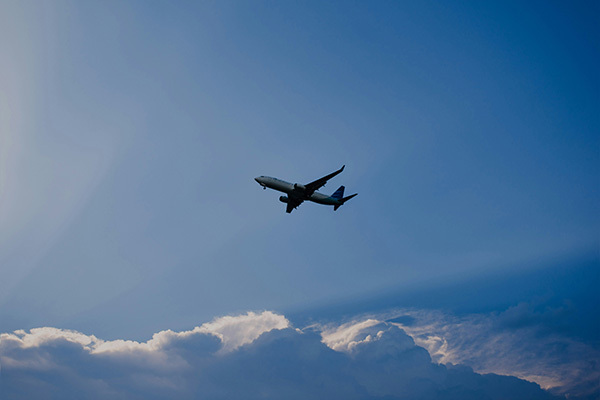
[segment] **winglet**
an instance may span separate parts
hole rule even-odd
[[[345,165],[343,165],[340,169],[323,177],[316,180],[305,185],[304,195],[308,196],[312,195],[315,191],[324,186],[328,180],[336,176],[342,172],[345,167]]]

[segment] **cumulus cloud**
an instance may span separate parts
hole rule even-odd
[[[432,361],[427,350],[419,346],[396,324],[370,319],[317,329],[294,329],[284,316],[266,311],[219,318],[188,331],[176,332],[169,330],[157,333],[147,342],[121,340],[107,341],[78,332],[53,328],[37,328],[28,332],[21,330],[0,335],[1,389],[4,399],[22,398],[147,399],[157,398],[264,399],[272,398],[301,399],[493,399],[512,398],[549,399],[554,397],[535,384],[507,376],[477,374],[468,368],[440,365]]]
[[[253,341],[265,332],[275,329],[284,329],[290,326],[289,321],[284,317],[266,310],[265,312],[258,314],[250,312],[245,315],[237,316],[227,316],[219,318],[209,323],[203,324],[199,331],[213,334],[220,338],[223,344],[222,352],[225,352],[233,350],[243,345]]]
[[[373,339],[370,335],[362,339],[358,339],[358,337],[362,331],[380,323],[377,319],[367,319],[360,322],[354,322],[346,323],[336,327],[324,328],[322,334],[324,343],[334,350],[343,351],[351,351],[356,345]]]
[[[417,345],[427,349],[435,363],[448,364],[463,364],[471,367],[479,373],[491,373],[514,376],[534,382],[556,394],[566,395],[571,399],[597,399],[600,392],[600,351],[594,346],[560,334],[553,329],[547,329],[553,320],[550,316],[563,313],[562,308],[535,311],[531,305],[523,303],[499,313],[479,314],[456,316],[434,310],[397,310],[381,318],[404,330],[413,338]]]

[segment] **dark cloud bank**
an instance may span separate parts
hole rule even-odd
[[[303,330],[293,329],[285,317],[268,312],[237,317],[226,317],[186,332],[164,331],[154,335],[150,341],[143,343],[122,340],[106,342],[93,336],[54,328],[43,328],[0,335],[0,359],[2,363],[0,386],[2,399],[156,399],[160,398],[197,399],[489,399],[559,399],[535,384],[514,377],[475,373],[469,367],[435,364],[426,349],[416,345],[412,338],[396,325],[375,320],[352,323],[329,329],[308,328]]]

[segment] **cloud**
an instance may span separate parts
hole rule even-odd
[[[477,314],[457,316],[433,310],[398,310],[379,318],[384,319],[407,332],[414,340],[417,345],[427,349],[433,360],[438,363],[468,365],[480,373],[491,373],[514,376],[534,382],[556,394],[567,395],[571,398],[596,398],[600,392],[600,351],[592,345],[561,334],[556,325],[566,311],[566,306],[538,310],[532,304],[522,303],[499,313]]]
[[[341,326],[330,328],[325,328],[322,333],[324,343],[334,350],[341,351],[351,351],[357,345],[366,341],[370,341],[372,339],[370,335],[361,340],[357,340],[357,336],[364,330],[380,323],[380,321],[373,319],[369,319],[359,322],[354,322],[343,324]]]
[[[276,329],[284,329],[290,326],[289,322],[285,317],[266,311],[260,314],[250,312],[245,315],[233,317],[229,316],[222,317],[217,319],[212,322],[204,324],[200,329],[201,331],[213,334],[219,337],[223,343],[222,352],[228,352],[253,341],[263,333]]]
[[[412,338],[395,324],[370,319],[317,329],[313,327],[302,330],[293,328],[284,316],[267,311],[219,318],[188,331],[176,332],[169,330],[157,333],[147,342],[121,340],[107,341],[75,331],[47,327],[0,334],[1,387],[4,398],[36,398],[135,399],[172,398],[251,399],[255,398],[318,399],[491,399],[512,398],[549,399],[554,397],[535,384],[511,377],[492,375],[480,375],[465,367],[446,366],[433,363],[427,350],[416,345]]]

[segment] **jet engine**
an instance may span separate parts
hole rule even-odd
[[[294,189],[299,190],[305,191],[306,189],[306,187],[305,186],[301,184],[295,183],[294,185]]]
[[[284,196],[280,196],[279,199],[280,201],[284,203],[288,203],[289,201],[288,197]]]

